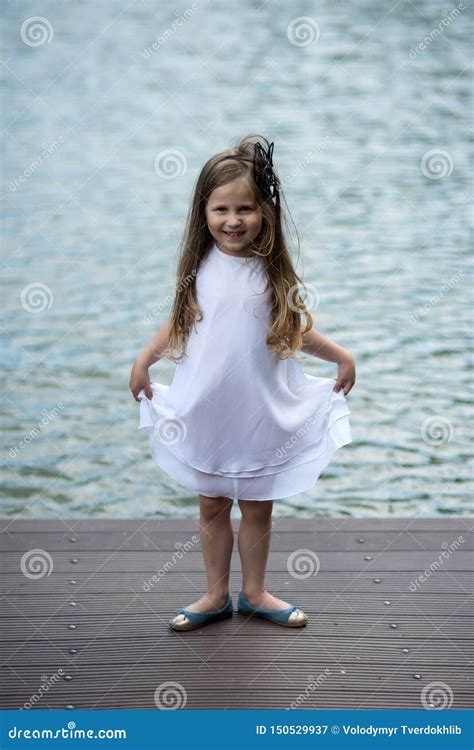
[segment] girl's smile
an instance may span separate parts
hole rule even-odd
[[[242,176],[213,190],[206,205],[206,218],[209,230],[219,247],[230,254],[241,255],[248,253],[254,240],[260,231],[262,224],[262,212],[256,201],[247,179]]]

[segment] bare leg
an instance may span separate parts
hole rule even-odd
[[[242,515],[239,528],[238,539],[238,546],[241,562],[243,579],[242,590],[252,606],[278,610],[289,608],[290,604],[272,595],[265,590],[265,577],[271,538],[271,534],[273,501],[254,501],[238,500]]]
[[[233,503],[232,499],[221,497],[215,498],[199,495],[200,509],[200,539],[206,570],[208,582],[208,590],[202,598],[186,607],[191,612],[205,612],[221,608],[225,605],[229,591],[230,564],[233,545],[233,531],[230,516]]]

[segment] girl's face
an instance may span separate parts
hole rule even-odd
[[[253,195],[249,183],[245,177],[240,177],[217,188],[210,195],[206,205],[206,218],[208,227],[219,248],[230,254],[239,255],[249,254],[252,241],[257,237],[262,225],[262,212]]]

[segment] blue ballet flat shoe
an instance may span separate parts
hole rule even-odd
[[[271,610],[253,607],[245,596],[242,590],[239,594],[238,605],[238,611],[243,614],[251,614],[271,621],[277,624],[288,627],[301,627],[306,625],[309,621],[305,612],[299,607],[295,605],[283,610]]]
[[[233,604],[230,592],[227,601],[224,607],[220,609],[201,613],[194,612],[181,608],[176,610],[176,616],[171,619],[169,623],[170,628],[177,631],[187,631],[202,627],[213,622],[233,616]]]

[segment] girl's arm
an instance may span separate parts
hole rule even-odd
[[[314,329],[312,329],[303,335],[303,345],[300,351],[327,361],[339,363],[345,360],[352,358],[349,352],[336,344],[332,342]]]
[[[160,328],[154,337],[140,354],[137,358],[136,362],[148,369],[153,364],[157,362],[162,357],[163,353],[168,345],[168,341],[170,329],[170,322],[168,319]]]
[[[338,393],[343,387],[344,395],[347,395],[352,388],[355,382],[355,363],[353,357],[348,351],[331,341],[315,330],[312,329],[303,335],[303,345],[300,350],[308,354],[330,362],[336,362],[338,366],[338,374],[335,386],[333,390]]]
[[[148,373],[148,368],[153,364],[160,359],[168,344],[168,340],[170,327],[170,321],[167,321],[158,331],[155,336],[134,362],[131,373],[129,383],[129,387],[136,401],[140,401],[138,395],[143,388],[147,398],[152,399],[153,393]]]

